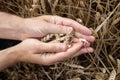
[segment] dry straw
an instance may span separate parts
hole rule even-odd
[[[96,38],[96,41],[91,45],[93,46],[95,50],[93,53],[85,54],[79,56],[74,58],[72,58],[63,62],[60,62],[48,67],[31,64],[19,63],[16,65],[3,71],[3,73],[1,74],[0,72],[0,76],[2,75],[1,80],[6,80],[4,79],[11,80],[19,80],[17,79],[24,80],[59,80],[57,79],[64,80],[119,80],[120,78],[120,27],[120,1],[118,0],[0,0],[0,10],[6,12],[14,14],[23,17],[30,17],[43,15],[47,14],[53,15],[57,15],[69,18],[76,20],[82,24],[92,29],[94,34]],[[51,40],[53,36],[57,36],[58,34],[56,35],[50,34],[48,35],[50,36],[45,39]]]

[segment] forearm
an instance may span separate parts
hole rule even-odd
[[[21,40],[23,36],[23,32],[24,34],[22,26],[24,19],[16,16],[14,15],[9,14],[2,12],[0,12],[0,38],[7,39]]]
[[[16,63],[17,63],[17,59],[18,57],[16,52],[16,48],[15,50],[12,46],[12,48],[10,48],[0,51],[0,71]]]

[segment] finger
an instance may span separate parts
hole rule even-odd
[[[85,47],[87,48],[83,48],[74,55],[73,57],[75,57],[85,53],[90,53],[94,51],[94,49],[90,47]]]
[[[73,43],[76,43],[81,42],[78,38],[74,38],[73,41]],[[87,47],[89,47],[90,46],[90,42],[88,42],[84,45]]]
[[[73,40],[73,44],[74,43],[82,42],[77,38],[74,38]],[[88,47],[90,46],[90,42],[86,42],[88,43],[85,43],[85,46]],[[84,46],[83,46],[83,47],[84,47]]]
[[[64,18],[61,17],[61,23],[64,25],[73,27],[75,30],[76,31],[81,33],[85,35],[91,35],[92,33],[88,28],[82,25],[75,21],[70,19]]]
[[[46,15],[48,16],[43,16],[44,19],[52,23],[61,25],[73,27],[74,30],[75,28],[75,31],[79,32],[85,35],[91,35],[92,33],[88,28],[82,25],[75,21],[71,19],[61,17],[57,16],[52,16]]]
[[[92,42],[96,39],[95,38],[94,36],[88,36],[81,34],[77,32],[75,32],[75,36],[78,38],[82,38],[88,40],[86,41]]]
[[[83,44],[81,43],[77,43],[72,46],[74,47],[72,47],[65,52],[56,53],[56,54],[48,58],[51,62],[51,63],[55,63],[56,62],[65,60],[71,57],[77,52],[81,49],[79,48],[82,48]]]
[[[47,25],[43,28],[46,30],[44,30],[46,34],[50,33],[57,34],[66,34],[73,31],[73,28],[71,27],[64,26],[50,23],[46,23]]]
[[[50,65],[54,63],[59,61],[64,60],[71,57],[73,54],[74,56],[74,53],[78,52],[82,46],[84,44],[81,43],[77,44],[79,43],[75,44],[74,43],[73,47],[72,47],[65,52],[55,53],[57,54],[53,53],[54,54],[50,53],[46,54],[47,53],[43,54],[33,54],[30,56],[31,58],[29,61],[29,62],[39,64],[46,65]]]
[[[40,42],[40,43],[35,45],[37,46],[33,48],[35,48],[35,52],[37,53],[42,52],[40,53],[45,52],[50,52],[48,53],[53,52],[61,52],[66,51],[67,47],[64,43],[45,43]]]

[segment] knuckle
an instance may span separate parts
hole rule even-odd
[[[51,16],[50,21],[52,23],[57,23],[55,22],[59,20],[58,19],[61,17],[56,15],[55,16]]]

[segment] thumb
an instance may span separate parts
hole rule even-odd
[[[73,28],[68,26],[59,25],[50,23],[47,23],[46,27],[45,30],[46,28],[45,32],[46,34],[50,33],[57,34],[65,34],[73,31]]]
[[[39,42],[41,43],[37,44],[37,46],[36,50],[37,48],[36,53],[49,52],[49,53],[60,52],[66,51],[67,47],[68,46],[63,43],[47,43]]]

